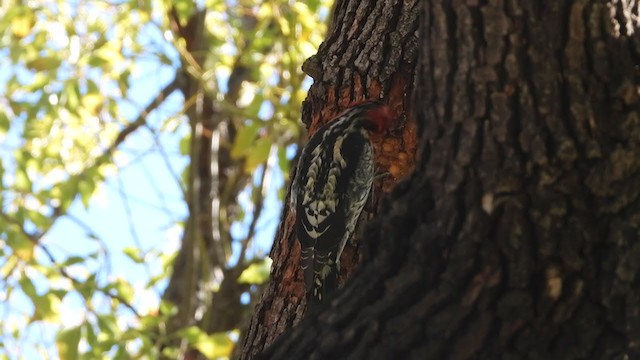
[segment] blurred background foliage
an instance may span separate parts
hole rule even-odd
[[[301,71],[302,61],[314,54],[324,35],[332,1],[255,0],[3,1],[0,14],[0,358],[125,359],[230,358],[269,272],[268,253],[289,173],[289,164],[304,136],[299,120],[300,105],[311,82]]]

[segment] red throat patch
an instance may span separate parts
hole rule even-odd
[[[374,132],[379,133],[384,133],[392,126],[396,119],[395,115],[391,108],[388,105],[384,104],[379,100],[362,100],[364,101],[359,101],[349,104],[348,108],[357,107],[364,107],[367,109],[362,113],[367,120],[375,125],[375,129]]]
[[[367,117],[371,119],[376,125],[376,133],[382,133],[388,130],[395,121],[395,117],[393,112],[389,106],[385,105],[381,105],[367,112]]]

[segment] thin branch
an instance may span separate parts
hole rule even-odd
[[[136,246],[143,254],[143,256],[146,256],[146,252],[147,251],[143,250],[142,243],[137,233],[136,228],[133,217],[133,212],[130,206],[129,202],[124,186],[121,176],[117,176],[118,185],[118,190],[123,202],[124,209],[127,220],[129,231]],[[151,276],[151,271],[149,263],[145,261],[144,264],[145,269],[150,278]]]
[[[87,235],[91,238],[98,242],[101,250],[105,258],[106,270],[107,273],[110,273],[112,268],[112,263],[110,253],[109,253],[107,244],[104,241],[90,226],[83,221],[78,218],[74,215],[70,213],[66,213],[64,216],[71,221],[84,230]]]
[[[175,172],[175,170],[171,164],[168,154],[160,142],[159,136],[159,131],[153,128],[147,124],[146,127],[153,135],[155,146],[158,151],[159,152],[168,171],[181,190],[184,198],[186,192],[185,185],[182,180],[179,174]]]
[[[8,223],[18,227],[23,235],[41,249],[47,257],[51,263],[57,265],[61,275],[76,284],[82,283],[69,274],[64,266],[60,265],[59,261],[55,257],[47,247],[39,242],[44,233],[33,234],[26,231],[21,223],[17,220],[9,216],[5,212],[0,212],[0,216]],[[135,308],[120,296],[116,294],[113,294],[106,290],[98,287],[97,290],[110,297],[116,300],[133,312],[136,317],[140,318],[141,316]]]
[[[161,105],[168,96],[175,91],[179,89],[182,78],[180,75],[176,75],[173,81],[172,81],[162,89],[154,99],[143,109],[135,120],[127,125],[118,135],[112,145],[107,150],[103,156],[111,153],[132,133],[142,126],[146,124],[146,119],[149,114]]]
[[[175,213],[170,210],[150,201],[148,201],[142,197],[137,196],[131,193],[125,191],[125,193],[129,199],[137,204],[144,206],[157,211],[162,212],[169,217],[175,217]],[[118,185],[107,183],[105,186],[119,192],[120,191]],[[173,199],[173,198],[168,200],[176,201],[180,199]]]
[[[267,175],[271,170],[272,154],[270,154],[268,159],[264,166],[262,175],[258,187],[259,191],[255,201],[253,215],[246,238],[242,241],[240,253],[238,260],[238,264],[244,261],[244,258],[250,242],[255,235],[257,224],[264,208],[264,203],[266,191],[266,185],[268,184]],[[274,146],[273,144],[270,153],[273,151]]]

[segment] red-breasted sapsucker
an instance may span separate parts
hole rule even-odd
[[[374,168],[373,149],[368,132],[385,132],[395,119],[390,108],[378,101],[365,101],[353,105],[317,131],[302,150],[291,192],[292,207],[296,214],[296,233],[301,246],[301,265],[303,269],[307,293],[307,304],[312,306],[324,300],[329,293],[337,287],[340,257],[346,243],[353,233],[368,196],[374,180]]]

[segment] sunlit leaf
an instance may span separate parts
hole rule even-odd
[[[90,200],[96,188],[96,184],[91,179],[87,179],[78,183],[78,188],[81,198],[82,203],[86,209],[89,207]]]
[[[244,156],[248,153],[254,150],[253,146],[254,146],[256,137],[261,127],[259,123],[251,123],[250,125],[246,125],[240,129],[236,137],[231,151],[231,155],[236,159],[238,159]]]
[[[257,285],[265,283],[269,278],[272,261],[269,257],[267,257],[261,261],[252,264],[247,267],[242,273],[238,279],[238,283],[256,284]]]
[[[89,300],[92,296],[96,289],[96,274],[94,273],[89,276],[84,282],[79,282],[75,287],[78,292],[83,296],[85,300]]]
[[[195,326],[190,326],[192,327],[185,328],[180,331],[178,335],[186,340],[191,344],[209,359],[214,359],[222,357],[229,357],[233,349],[234,345],[228,333],[216,333],[209,335],[199,328]]]
[[[278,148],[278,164],[286,181],[289,177],[290,173],[290,162],[287,157],[286,154],[286,148],[282,146]]]
[[[31,189],[31,181],[28,176],[26,170],[22,169],[17,169],[16,171],[15,184],[16,189],[26,192],[29,192]]]
[[[191,144],[190,141],[190,137],[191,136],[187,135],[180,139],[179,147],[180,153],[183,155],[188,155],[190,152],[190,148]]]
[[[28,68],[38,71],[44,71],[51,70],[55,69],[59,67],[61,63],[60,59],[56,57],[49,57],[43,56],[45,57],[39,57],[34,59],[30,61],[26,64]]]
[[[35,245],[33,241],[32,241],[22,234],[18,234],[11,232],[7,232],[7,242],[12,249],[15,255],[19,258],[25,261],[31,261],[34,256]]]
[[[48,84],[49,80],[50,82],[51,80],[47,73],[41,72],[39,72],[35,74],[33,81],[29,84],[28,89],[32,91],[36,91],[41,90],[41,88]]]
[[[5,278],[11,274],[11,272],[15,270],[19,260],[18,261],[19,258],[15,256],[11,256],[6,258],[5,257],[5,261],[0,268],[0,277]]]
[[[130,304],[132,303],[134,293],[133,288],[130,283],[120,278],[118,278],[111,284],[107,286],[107,289],[113,289],[117,295],[125,301]]]
[[[178,310],[177,306],[169,302],[162,300],[160,303],[160,314],[165,315],[172,315],[176,314]]]
[[[57,322],[59,318],[59,313],[60,309],[61,301],[55,294],[50,293],[46,293],[41,296],[38,296],[32,299],[33,300],[35,309],[34,320],[41,320],[51,322]]]
[[[32,282],[31,279],[26,276],[22,276],[19,280],[19,283],[22,290],[29,298],[33,299],[37,297],[38,296],[36,290],[35,286]]]
[[[78,256],[72,256],[68,258],[60,265],[66,267],[84,262],[86,260],[84,257]]]
[[[189,18],[192,14],[195,8],[195,2],[191,0],[178,0],[172,2],[173,5],[178,15],[180,23],[185,26]]]
[[[124,254],[136,263],[144,263],[145,261],[144,257],[141,252],[140,249],[134,247],[128,246],[130,247],[125,247],[123,250]]]
[[[97,317],[97,323],[100,330],[105,333],[111,337],[119,332],[119,327],[116,319],[113,314],[104,314]]]
[[[28,212],[30,220],[32,221],[34,225],[40,229],[46,229],[51,225],[51,221],[50,217],[48,217],[39,212],[35,211],[30,211]]]
[[[10,127],[10,121],[6,113],[0,110],[0,136],[1,136],[7,133]]]
[[[230,357],[234,348],[234,344],[229,335],[225,333],[218,333],[208,336],[199,338],[197,342],[194,343],[195,348],[208,358],[211,359],[217,359],[223,357]]]
[[[28,35],[33,27],[34,21],[34,17],[32,12],[25,9],[27,8],[21,8],[26,10],[19,16],[14,17],[11,22],[11,28],[13,35],[18,38],[22,38]]]
[[[102,105],[103,101],[103,96],[99,94],[89,94],[82,97],[82,105],[87,109],[93,114],[97,114],[98,111]]]
[[[272,144],[273,139],[265,137],[258,139],[251,149],[247,156],[245,163],[245,170],[247,173],[251,173],[260,165],[266,163],[269,156]]]
[[[81,328],[82,327],[78,326],[67,329],[65,329],[58,333],[56,339],[56,343],[59,355],[61,359],[78,359],[78,346],[80,341],[81,335]]]

